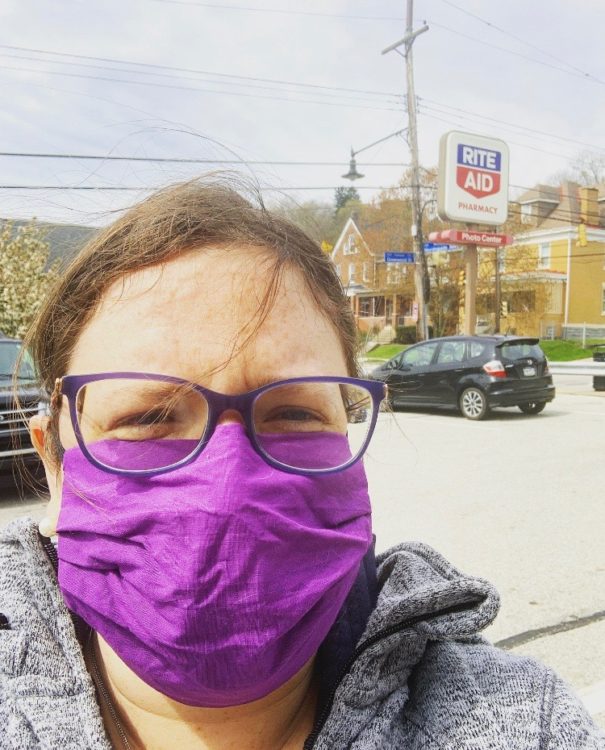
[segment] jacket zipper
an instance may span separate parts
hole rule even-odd
[[[314,747],[320,733],[324,726],[331,711],[337,689],[358,658],[369,648],[378,642],[421,622],[426,622],[438,617],[456,613],[467,610],[469,606],[482,603],[485,599],[474,599],[438,611],[431,615],[420,615],[406,619],[399,623],[382,630],[358,646],[348,661],[344,666],[330,691],[328,697],[311,733],[307,738],[303,746],[303,750],[310,750]]]

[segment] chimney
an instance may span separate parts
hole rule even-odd
[[[588,225],[599,226],[600,223],[598,197],[598,188],[594,187],[579,187],[580,201],[580,221]]]

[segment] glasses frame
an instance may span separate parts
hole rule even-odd
[[[85,375],[68,375],[56,380],[55,392],[67,397],[71,422],[79,447],[89,462],[96,467],[109,473],[124,476],[154,476],[173,471],[191,463],[201,454],[213,435],[221,415],[228,410],[237,411],[242,417],[253,448],[267,464],[284,472],[306,476],[330,474],[346,470],[363,456],[374,432],[381,402],[387,395],[387,386],[379,381],[348,377],[330,376],[307,376],[276,381],[243,394],[229,395],[210,390],[199,384],[173,376],[152,373],[130,372],[110,372]],[[204,397],[208,405],[208,421],[198,445],[189,455],[175,463],[159,469],[121,469],[109,466],[98,460],[89,452],[80,429],[77,412],[77,395],[81,388],[89,383],[112,379],[151,380],[190,386]],[[368,391],[372,398],[372,415],[365,440],[357,454],[341,466],[324,469],[299,469],[280,462],[266,453],[258,441],[253,422],[253,410],[255,402],[262,394],[278,386],[307,382],[340,383],[361,387]]]

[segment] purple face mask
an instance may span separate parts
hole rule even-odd
[[[167,474],[144,478],[117,476],[93,467],[76,447],[65,453],[62,507],[58,526],[59,582],[66,604],[104,638],[121,659],[145,682],[167,696],[190,706],[222,707],[250,702],[265,696],[294,676],[315,653],[330,629],[353,584],[362,559],[371,542],[370,506],[364,469],[360,461],[343,472],[313,477],[284,473],[267,465],[253,449],[241,424],[219,425],[207,446],[195,462]],[[318,434],[313,446],[294,435],[276,437],[285,451],[334,449],[334,434]],[[132,444],[115,442],[110,450],[132,450]],[[154,450],[170,450],[170,441],[159,441]]]

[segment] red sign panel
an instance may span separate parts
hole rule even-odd
[[[509,245],[513,243],[513,237],[509,235],[496,234],[473,230],[448,230],[437,232],[431,232],[428,239],[432,242],[445,242],[454,244],[475,245],[497,247]]]
[[[476,198],[483,198],[494,194],[500,192],[500,181],[501,177],[500,173],[486,171],[470,167],[461,166],[457,166],[456,177],[456,185]]]

